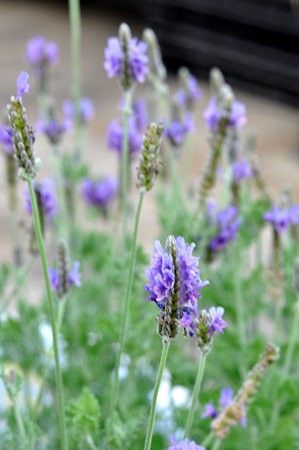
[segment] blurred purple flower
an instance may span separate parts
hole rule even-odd
[[[200,445],[196,444],[195,441],[188,440],[178,441],[174,438],[172,438],[168,450],[205,450],[205,448]]]
[[[210,336],[213,336],[215,332],[219,333],[223,333],[224,329],[227,327],[227,323],[223,320],[224,308],[222,307],[211,307],[208,312],[209,314],[209,332]]]
[[[74,286],[77,287],[81,287],[81,282],[80,263],[79,261],[75,261],[71,270],[72,271],[69,271],[67,275],[67,279],[68,289],[69,289]],[[49,268],[49,273],[50,283],[53,291],[57,294],[59,294],[61,290],[61,276],[58,269],[54,268]]]
[[[2,146],[4,151],[9,154],[13,153],[13,133],[11,127],[8,125],[0,125],[0,143]]]
[[[288,228],[290,225],[292,221],[292,215],[290,209],[290,208],[281,207],[275,206],[273,206],[272,209],[264,213],[264,220],[270,223],[274,228],[276,232],[281,233],[285,232]]]
[[[193,109],[194,105],[202,98],[203,93],[196,78],[196,77],[191,74],[189,74],[187,81],[186,79],[186,84],[185,88],[183,88],[179,89],[176,95],[178,102],[188,110]]]
[[[43,209],[44,216],[46,220],[51,221],[56,214],[58,210],[57,198],[56,195],[54,182],[50,179],[44,179],[43,181],[38,183],[34,183],[34,189],[39,193],[40,197],[41,204]],[[32,209],[29,192],[27,185],[24,192],[25,202],[25,208],[28,213],[32,215]]]
[[[179,147],[183,145],[185,141],[187,135],[194,127],[194,125],[192,117],[190,114],[186,113],[184,118],[182,121],[178,120],[175,120],[165,127],[165,133],[168,138],[170,141],[172,146],[177,147]]]
[[[17,95],[18,97],[22,97],[25,94],[29,94],[30,90],[29,78],[29,74],[27,72],[21,71],[17,79]]]
[[[40,36],[36,36],[31,39],[27,42],[26,53],[25,55],[28,62],[30,64],[36,69],[38,73],[44,70],[44,66],[48,64],[54,64],[58,62],[59,58],[59,52],[57,44],[55,42],[47,41],[44,37]]]
[[[109,149],[114,150],[120,155],[122,151],[123,135],[124,137],[123,127],[117,121],[113,121],[108,127],[107,136],[107,144]],[[130,117],[129,122],[129,138],[128,136],[129,144],[129,151],[131,155],[136,155],[140,151],[142,144],[142,137],[136,126],[136,122],[134,117]]]
[[[132,37],[129,43],[128,59],[129,73],[132,80],[142,84],[145,81],[148,70],[148,58],[146,53],[147,49],[147,45],[144,42]],[[118,37],[113,37],[108,39],[107,45],[104,52],[105,60],[103,64],[109,78],[118,77],[122,78],[124,69],[123,66],[125,56],[119,39]]]
[[[135,119],[136,127],[141,134],[146,128],[148,124],[148,113],[146,103],[144,99],[140,99],[136,101],[132,104],[133,116]]]
[[[240,183],[243,179],[249,178],[253,176],[253,172],[251,167],[248,161],[246,160],[241,160],[239,161],[235,161],[232,166],[232,168],[233,178],[236,183]]]
[[[63,136],[71,127],[71,121],[67,118],[60,120],[52,114],[48,117],[41,117],[36,126],[37,130],[45,135],[52,144],[58,144],[61,140]]]
[[[289,211],[290,217],[290,221],[292,225],[299,225],[299,205],[294,205],[290,207]]]
[[[204,119],[208,128],[213,132],[217,131],[218,125],[221,120],[226,116],[227,112],[220,108],[217,101],[214,96],[209,102],[207,107],[204,112]],[[228,126],[233,128],[240,129],[246,124],[247,120],[246,113],[246,109],[244,104],[234,99],[232,106],[229,117],[228,122]]]
[[[239,217],[238,209],[235,206],[231,205],[219,211],[218,212],[214,211],[212,216],[210,211],[208,218],[212,224],[217,225],[217,232],[216,236],[212,238],[209,244],[209,249],[214,252],[217,252],[225,248],[229,242],[233,240],[236,236],[241,224],[241,221]]]
[[[89,98],[85,97],[80,100],[80,118],[83,123],[87,123],[93,119],[94,115],[94,106],[92,100]],[[75,110],[74,103],[70,100],[66,100],[63,104],[63,110],[65,117],[71,121],[73,121],[75,116]]]
[[[82,184],[82,194],[87,203],[95,207],[99,208],[105,213],[107,213],[107,209],[112,200],[116,197],[118,189],[118,184],[114,177],[107,177],[97,181],[93,181],[89,179],[85,179]]]
[[[217,417],[218,415],[218,413],[213,403],[211,402],[204,404],[204,409],[201,417],[204,418],[211,418],[213,419]]]
[[[227,406],[232,403],[234,395],[234,392],[232,388],[228,387],[225,387],[221,389],[219,402],[219,406],[222,410],[223,409]]]

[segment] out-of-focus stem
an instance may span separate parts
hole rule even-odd
[[[127,233],[128,212],[129,204],[129,119],[131,114],[131,110],[132,94],[131,90],[126,90],[124,93],[124,104],[122,112],[123,136],[121,158],[121,205],[123,221],[123,230],[122,230],[124,240]]]

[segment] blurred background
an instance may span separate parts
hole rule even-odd
[[[188,66],[198,78],[205,94],[197,111],[198,126],[195,143],[196,149],[191,172],[181,176],[198,180],[208,152],[208,132],[203,126],[202,113],[207,104],[210,94],[207,84],[209,69],[214,66],[218,66],[232,85],[238,98],[246,104],[248,113],[247,133],[254,133],[265,179],[269,185],[269,193],[277,197],[285,187],[291,187],[294,193],[294,200],[299,202],[299,129],[298,110],[299,88],[299,2],[295,0],[187,0],[89,0],[81,2],[82,18],[82,95],[91,97],[95,101],[96,117],[90,127],[86,157],[96,175],[115,173],[117,168],[115,154],[107,149],[105,138],[107,126],[118,113],[120,93],[116,82],[107,78],[103,68],[103,52],[108,36],[116,35],[121,21],[127,21],[134,35],[140,36],[145,26],[152,27],[159,37],[164,59],[169,71],[171,83],[175,83],[176,71],[182,65]],[[1,64],[0,107],[5,106],[11,94],[15,92],[15,80],[20,70],[28,70],[23,56],[27,40],[36,35],[44,35],[47,39],[57,41],[61,54],[60,64],[55,68],[52,89],[58,105],[70,95],[70,68],[68,14],[67,1],[0,0],[0,58]],[[142,220],[142,228],[150,243],[157,234],[157,226],[153,212],[154,204],[153,197],[148,201]],[[37,99],[31,94],[26,101],[31,122],[37,119]],[[6,214],[6,199],[1,196],[0,205],[1,211],[2,237],[8,230],[8,220]],[[38,137],[36,152],[41,154],[49,149],[42,137]],[[10,254],[3,244],[2,255]]]

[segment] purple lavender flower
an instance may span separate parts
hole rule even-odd
[[[219,401],[219,406],[222,410],[223,409],[227,406],[232,403],[234,395],[234,392],[232,388],[230,387],[225,387],[221,389]]]
[[[67,118],[60,120],[53,114],[51,113],[49,117],[45,118],[46,117],[41,117],[37,124],[37,130],[44,134],[52,144],[58,144],[61,140],[63,136],[71,127],[71,121]]]
[[[124,136],[123,128],[117,121],[113,121],[108,128],[107,135],[107,144],[109,149],[114,150],[120,155],[122,151],[123,136]],[[141,148],[142,144],[142,137],[136,126],[136,122],[134,117],[130,117],[129,122],[129,139],[128,137],[129,145],[129,151],[132,156],[138,154]]]
[[[133,112],[133,116],[135,119],[136,128],[137,128],[139,132],[143,133],[146,128],[148,124],[148,113],[146,104],[145,100],[141,99],[139,99],[133,103],[132,108]]]
[[[27,44],[25,56],[29,64],[33,66],[39,75],[44,71],[44,66],[50,64],[54,64],[58,62],[59,58],[59,52],[57,44],[55,42],[47,41],[44,37],[40,36],[36,36],[29,40]]]
[[[5,152],[9,154],[13,153],[13,133],[11,127],[8,125],[0,125],[0,144],[2,144],[2,146]]]
[[[127,61],[128,65],[129,75],[132,80],[139,83],[144,83],[148,70],[148,65],[147,46],[144,42],[134,38],[130,38],[128,49]],[[122,78],[124,69],[125,56],[119,37],[113,37],[108,39],[107,45],[104,52],[105,60],[103,64],[109,78],[117,77]]]
[[[164,249],[159,240],[155,242],[154,251],[150,268],[145,272],[149,283],[144,287],[148,293],[148,300],[154,302],[162,310],[164,310],[168,301],[174,293],[175,285],[179,284],[178,315],[180,322],[180,327],[188,329],[189,334],[193,335],[195,328],[195,320],[198,315],[198,300],[201,296],[200,291],[209,282],[200,280],[199,258],[192,254],[196,244],[187,245],[182,237],[175,238],[176,248],[178,271],[175,270],[174,261],[170,252]],[[178,281],[175,276],[179,277]]]
[[[27,72],[21,71],[17,79],[17,95],[18,97],[22,97],[25,94],[29,94],[30,90],[29,78],[29,74]]]
[[[58,210],[57,198],[53,181],[49,179],[46,179],[38,183],[34,183],[34,188],[39,192],[41,204],[43,209],[44,216],[46,220],[51,221],[56,214]],[[32,214],[32,209],[29,192],[27,185],[24,192],[25,200],[25,208],[29,214]]]
[[[219,404],[217,409],[214,405],[214,404],[210,402],[204,405],[204,410],[202,414],[202,418],[210,418],[213,420],[228,406],[233,402],[234,394],[234,392],[232,388],[228,387],[225,387],[221,389],[219,399]],[[244,427],[245,425],[246,427],[246,412],[244,409],[243,415],[240,421],[240,425]]]
[[[204,409],[201,417],[204,418],[209,418],[213,419],[217,417],[218,415],[218,413],[213,403],[211,402],[204,404]]]
[[[238,213],[238,210],[235,206],[231,205],[217,212],[213,217],[209,217],[210,221],[217,226],[217,233],[215,237],[211,239],[209,245],[209,249],[213,252],[217,252],[223,250],[227,245],[231,241],[235,238],[240,227],[241,223]]]
[[[203,94],[198,82],[195,76],[194,76],[188,72],[188,75],[184,79],[184,88],[179,89],[176,95],[178,102],[188,110],[192,109],[196,103],[200,100]]]
[[[116,197],[118,189],[118,184],[114,177],[107,177],[97,181],[93,181],[89,179],[85,179],[82,184],[82,194],[87,203],[95,207],[100,208],[106,215],[108,207],[112,200]]]
[[[299,205],[293,205],[289,208],[290,220],[290,221],[292,225],[299,225]]]
[[[80,267],[80,263],[79,261],[75,261],[73,264],[72,270],[69,272],[68,277],[68,283],[70,287],[74,286],[76,287],[80,287],[81,285],[81,278]]]
[[[208,128],[213,132],[217,131],[218,123],[226,116],[226,111],[220,108],[218,102],[214,96],[210,101],[207,107],[204,112],[204,119]],[[228,127],[240,129],[245,125],[247,121],[246,114],[246,109],[244,104],[238,101],[234,100],[233,102],[228,121]]]
[[[209,332],[210,336],[213,336],[215,332],[219,333],[223,333],[224,329],[227,327],[227,323],[223,320],[224,308],[222,307],[211,307],[208,312],[210,317],[209,324]]]
[[[272,224],[276,232],[280,234],[286,231],[290,225],[292,221],[292,216],[290,213],[290,208],[284,208],[276,206],[273,206],[271,210],[267,211],[264,215],[264,220]]]
[[[80,262],[76,260],[73,264],[72,270],[68,272],[67,277],[67,289],[69,289],[74,286],[80,288],[81,284]],[[58,295],[61,291],[61,275],[58,269],[54,268],[49,268],[49,273],[50,283],[53,291],[57,293]]]
[[[249,178],[253,176],[253,171],[248,161],[244,160],[239,160],[241,161],[235,161],[232,166],[232,168],[233,178],[236,183],[240,183],[243,179]]]
[[[93,103],[91,99],[86,97],[87,98],[82,98],[80,101],[80,118],[83,123],[87,123],[93,119],[94,115],[94,107]],[[63,110],[65,117],[71,121],[73,121],[75,116],[75,108],[73,102],[70,100],[66,100],[63,104]]]
[[[196,444],[195,441],[188,440],[178,441],[174,438],[171,439],[170,448],[169,446],[168,450],[205,450],[205,448],[200,445]]]

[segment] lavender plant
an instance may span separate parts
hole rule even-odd
[[[299,308],[298,303],[299,206],[290,194],[271,199],[255,154],[244,145],[241,134],[247,120],[245,106],[236,99],[220,71],[213,68],[211,76],[212,97],[203,115],[210,134],[208,162],[202,176],[198,196],[189,196],[181,179],[181,166],[186,156],[188,131],[197,132],[195,108],[203,93],[195,77],[185,68],[180,69],[174,97],[170,97],[167,76],[157,38],[152,30],[144,30],[142,42],[132,36],[129,27],[121,24],[118,37],[110,38],[105,50],[104,67],[109,77],[118,79],[121,89],[122,120],[111,123],[107,135],[108,147],[119,155],[120,183],[110,174],[85,167],[79,162],[84,154],[84,134],[95,112],[91,99],[81,98],[80,41],[80,2],[70,0],[72,63],[72,98],[63,102],[63,115],[59,118],[52,95],[53,85],[51,66],[58,62],[58,45],[37,36],[27,43],[26,58],[37,79],[40,101],[38,130],[44,134],[55,161],[55,173],[45,164],[46,178],[39,177],[40,160],[34,154],[40,152],[24,106],[24,96],[30,92],[29,75],[24,71],[18,76],[16,94],[8,104],[8,118],[0,128],[0,140],[7,169],[8,202],[12,221],[12,244],[14,255],[11,261],[0,265],[0,356],[1,368],[0,449],[81,449],[210,450],[263,450],[296,449],[299,438],[296,423],[299,399],[297,385]],[[18,177],[25,182],[25,213],[34,226],[32,238],[40,257],[44,282],[42,286],[25,249],[25,229],[19,219],[22,210],[18,193]],[[148,194],[154,187],[158,197],[160,225],[151,260],[146,249],[147,228],[140,226],[141,213],[157,206]],[[62,138],[73,132],[75,141],[69,156],[64,151]],[[119,193],[122,200],[122,231],[118,230],[119,215],[112,203]],[[147,82],[148,96],[135,96],[135,86]],[[153,330],[153,309],[145,302],[154,304],[157,312],[157,335]],[[157,177],[163,168],[167,172],[172,162],[171,179]],[[70,210],[75,207],[81,216],[92,220],[76,221]],[[161,156],[162,145],[171,151],[171,161]],[[132,225],[130,220],[128,195],[130,183],[131,191]],[[129,176],[134,160],[138,161],[136,174]],[[258,247],[259,257],[252,250]]]

